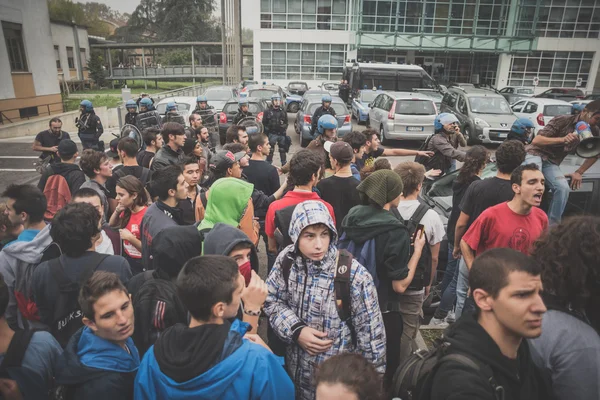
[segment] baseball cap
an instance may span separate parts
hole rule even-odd
[[[115,158],[119,156],[118,150],[119,138],[114,138],[116,139],[111,140],[109,147],[110,147],[109,151],[106,152],[107,157],[111,158]]]
[[[69,139],[63,139],[59,142],[58,146],[58,150],[59,156],[61,156],[66,159],[67,158],[72,157],[78,150],[77,146],[75,142]]]
[[[454,114],[449,113],[445,113],[440,119],[440,123],[443,125],[445,125],[450,124],[455,122],[459,122],[457,118]]]
[[[324,143],[325,150],[330,154],[333,159],[344,162],[348,162],[352,161],[354,154],[351,146],[347,142],[339,141],[334,142],[328,141]]]
[[[191,155],[198,142],[196,139],[188,138],[186,138],[184,144],[183,149],[182,149],[185,155]]]
[[[220,150],[215,153],[211,158],[209,168],[215,171],[224,171],[231,167],[237,162],[239,162],[242,158],[246,156],[246,153],[242,151],[234,154],[230,151],[226,150]]]

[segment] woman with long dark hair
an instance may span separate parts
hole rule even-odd
[[[119,179],[116,185],[116,197],[118,204],[110,219],[109,223],[111,227],[119,228],[120,236],[123,242],[123,255],[128,261],[131,267],[131,271],[135,275],[143,271],[141,233],[140,229],[141,223],[147,209],[148,195],[141,181],[134,176],[130,175]]]
[[[481,174],[486,165],[489,158],[489,154],[486,148],[478,144],[467,150],[464,163],[460,170],[456,179],[453,184],[453,198],[452,202],[453,208],[447,226],[448,248],[448,259],[441,286],[442,298],[438,307],[429,325],[441,328],[447,326],[448,322],[454,322],[454,313],[450,313],[454,306],[456,299],[456,288],[459,270],[458,265],[458,259],[453,256],[453,248],[455,228],[460,212],[459,205],[470,184],[475,181],[480,179]]]
[[[574,399],[589,400],[600,398],[600,313],[600,218],[588,215],[566,218],[558,225],[554,226],[534,243],[531,255],[542,270],[541,275],[544,290],[542,296],[548,310],[544,315],[542,321],[542,333],[540,337],[529,340],[532,358],[536,365],[551,374],[553,392],[558,400]]]

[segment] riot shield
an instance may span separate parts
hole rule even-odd
[[[130,124],[125,124],[121,130],[120,134],[120,138],[130,137],[131,138],[135,140],[138,146],[138,150],[142,148],[144,143],[143,140],[142,135],[139,129],[135,126]]]
[[[262,133],[264,132],[264,128],[263,124],[259,121],[257,120],[255,116],[249,116],[242,119],[238,122],[238,125],[246,127],[246,131],[248,135],[255,133]]]

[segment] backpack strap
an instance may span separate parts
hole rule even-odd
[[[293,264],[293,259],[289,257],[289,254],[285,254],[281,262],[282,274],[285,282],[286,288],[287,291],[289,277],[291,272],[291,268]]]
[[[7,369],[11,367],[21,367],[24,356],[33,335],[35,331],[30,329],[26,329],[24,330],[16,330],[2,361],[0,365],[0,377],[9,377]]]
[[[148,181],[148,177],[149,177],[150,170],[146,168],[143,168],[142,173],[140,179],[140,180],[144,186]]]
[[[206,210],[207,204],[207,199],[206,192],[201,192],[200,195],[201,202],[205,210]]]
[[[351,304],[350,282],[351,268],[353,259],[353,255],[346,250],[343,249],[338,251],[337,263],[334,275],[335,301],[339,317],[343,321],[347,321],[351,316]]]
[[[60,257],[58,257],[49,261],[50,272],[55,280],[58,284],[59,288],[74,283],[66,274]],[[95,253],[94,258],[87,263],[83,268],[84,270],[78,281],[79,285],[85,283],[93,274],[98,267],[109,255],[105,254]]]
[[[415,224],[419,224],[427,212],[430,208],[429,206],[423,203],[419,203],[419,205],[413,214],[410,218],[410,220],[414,222]]]
[[[489,366],[480,364],[467,355],[454,353],[452,354],[447,354],[441,357],[438,363],[438,366],[445,362],[449,361],[453,361],[479,372],[484,376],[485,376],[494,393],[495,400],[505,400],[505,391],[503,387],[498,384],[493,375],[493,372]]]

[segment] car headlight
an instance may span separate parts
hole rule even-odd
[[[474,121],[476,125],[483,128],[490,127],[490,125],[484,120],[479,118],[475,118]]]

